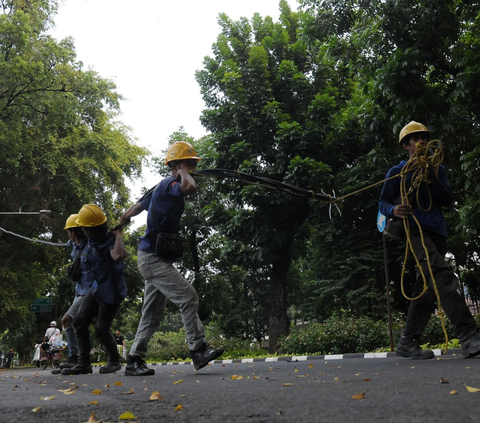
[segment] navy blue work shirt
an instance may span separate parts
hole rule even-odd
[[[185,204],[184,195],[180,188],[180,183],[175,177],[170,176],[159,183],[151,195],[140,202],[142,206],[143,210],[148,210],[147,223],[147,228],[144,236],[140,238],[139,250],[149,253],[155,253],[155,245],[158,232],[160,231],[172,233],[178,233],[180,226],[180,220],[183,213]]]
[[[419,187],[419,195],[415,194],[413,200],[413,212],[420,224],[422,229],[447,237],[448,235],[443,211],[442,207],[448,207],[452,202],[452,193],[445,167],[440,165],[438,171],[438,180],[429,184],[422,182]],[[387,217],[393,217],[393,210],[397,204],[397,201],[400,195],[400,189],[401,177],[397,177],[384,183],[380,197],[379,204],[379,208],[383,215]],[[385,177],[386,179],[399,174],[408,161],[401,161],[399,164],[391,168]],[[406,189],[410,189],[413,171],[406,174]],[[412,216],[409,216],[409,224],[416,228],[416,224]],[[428,191],[430,189],[431,199]]]

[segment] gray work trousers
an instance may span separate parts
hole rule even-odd
[[[154,254],[138,251],[138,267],[145,280],[145,288],[141,319],[138,326],[133,345],[130,351],[130,356],[146,357],[148,343],[151,337],[158,328],[164,316],[166,299],[170,300],[179,307],[185,329],[188,346],[189,350],[196,350],[205,342],[205,330],[197,313],[199,302],[197,293],[193,287],[173,265],[171,261],[158,257]]]

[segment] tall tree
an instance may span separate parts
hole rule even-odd
[[[282,0],[280,22],[274,23],[270,17],[262,18],[257,14],[250,21],[244,18],[236,22],[221,14],[219,20],[222,31],[213,47],[214,58],[205,58],[203,70],[196,73],[207,108],[202,115],[202,123],[212,134],[213,146],[217,152],[213,165],[266,176],[317,191],[329,187],[331,166],[326,164],[329,155],[327,138],[335,129],[332,125],[332,118],[339,110],[341,105],[350,94],[352,86],[342,68],[336,68],[326,52],[319,50],[309,51],[306,44],[297,37],[299,15],[291,11],[286,1]],[[280,337],[288,333],[289,325],[287,314],[287,282],[294,246],[305,242],[305,233],[301,229],[310,211],[311,200],[293,197],[282,193],[270,192],[258,187],[235,184],[219,184],[218,189],[231,195],[233,204],[229,204],[222,217],[220,213],[215,216],[221,220],[223,232],[231,239],[243,246],[242,255],[238,260],[255,260],[251,265],[262,271],[269,282],[269,336],[272,350]],[[327,219],[328,209],[323,208],[323,216]]]
[[[0,4],[0,210],[5,212],[51,210],[52,214],[39,217],[23,216],[1,216],[0,227],[21,235],[55,242],[66,239],[63,228],[67,216],[78,211],[83,203],[95,203],[101,206],[112,221],[129,197],[124,178],[132,178],[141,171],[142,161],[147,151],[135,145],[127,128],[116,121],[120,97],[113,82],[101,78],[96,72],[83,70],[81,62],[76,61],[73,39],[57,41],[47,34],[56,10],[56,2],[44,0],[6,0]],[[65,249],[33,243],[0,230],[0,331],[8,330],[18,331],[23,327],[35,327],[35,316],[29,309],[34,298],[55,291],[63,264],[69,257]],[[58,314],[38,317],[57,318]]]

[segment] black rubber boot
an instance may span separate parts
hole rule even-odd
[[[128,355],[127,359],[127,363],[125,369],[125,376],[149,376],[155,374],[155,370],[148,368],[145,362],[141,357],[137,356],[132,356]]]
[[[60,369],[69,368],[73,368],[77,363],[78,365],[78,355],[69,356],[66,362],[64,362],[60,363],[59,367]]]
[[[401,336],[401,337],[397,346],[396,353],[398,356],[411,358],[415,360],[419,360],[430,359],[434,357],[433,351],[429,350],[422,350],[415,339],[410,335],[405,336]]]
[[[105,366],[101,366],[99,370],[99,373],[113,373],[119,370],[121,370],[121,366],[120,362],[117,361],[117,362],[108,361],[106,365]]]
[[[214,360],[219,357],[224,353],[223,349],[208,349],[208,345],[204,343],[199,349],[192,351],[191,349],[190,353],[195,369],[198,370],[206,366],[209,362]]]
[[[468,339],[461,343],[463,357],[468,358],[476,356],[480,354],[480,336],[477,332],[472,335]]]
[[[89,374],[93,373],[93,370],[90,364],[89,360],[80,358],[79,362],[74,367],[70,368],[66,368],[62,369],[61,374],[64,375],[72,375],[85,374]]]

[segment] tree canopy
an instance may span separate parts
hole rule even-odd
[[[46,1],[2,1],[0,13],[0,212],[52,210],[51,214],[37,216],[21,215],[2,215],[0,220],[2,228],[27,237],[56,242],[67,239],[63,228],[67,217],[86,203],[94,203],[102,207],[111,220],[117,215],[129,198],[129,192],[125,184],[126,179],[138,176],[147,151],[135,145],[128,128],[117,121],[120,97],[113,82],[102,78],[92,70],[85,71],[76,59],[73,39],[56,40],[47,34],[56,10],[56,2]],[[0,331],[30,328],[24,334],[37,327],[31,309],[32,300],[57,290],[62,270],[70,257],[65,248],[38,244],[0,231]],[[69,284],[68,293],[74,292]]]

